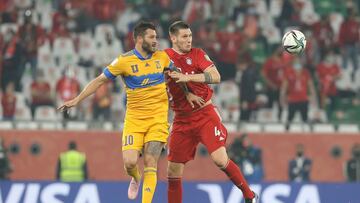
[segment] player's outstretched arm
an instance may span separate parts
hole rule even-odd
[[[217,69],[214,65],[212,65],[204,70],[204,72],[200,74],[192,74],[186,75],[179,72],[174,71],[169,73],[169,76],[174,79],[177,83],[182,82],[197,82],[211,84],[215,84],[220,83],[221,79],[221,77]]]
[[[69,108],[76,106],[83,100],[92,94],[103,84],[109,80],[104,74],[103,72],[102,74],[88,83],[79,95],[73,99],[65,102],[65,103],[58,107],[58,110],[63,111]]]

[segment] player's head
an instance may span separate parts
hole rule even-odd
[[[174,48],[181,52],[185,53],[190,51],[192,47],[192,33],[189,24],[186,23],[182,21],[177,21],[173,23],[172,23],[169,28],[169,33],[173,48]]]
[[[145,52],[151,53],[155,52],[157,49],[157,41],[156,28],[154,24],[150,22],[149,22],[142,21],[137,24],[136,24],[134,28],[133,35],[135,43],[140,45]]]
[[[75,141],[70,141],[68,145],[68,149],[71,150],[76,150],[77,149],[77,145]]]

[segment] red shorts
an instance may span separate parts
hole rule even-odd
[[[200,143],[204,144],[210,154],[217,149],[225,145],[226,140],[227,136],[227,131],[223,124],[222,125],[221,119],[216,109],[213,105],[209,105],[198,111],[183,115],[176,114],[175,116],[169,141],[169,147],[168,160],[172,162],[181,163],[185,163],[191,160],[193,160],[196,152],[197,145]]]

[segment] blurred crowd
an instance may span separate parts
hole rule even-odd
[[[263,164],[263,159],[262,150],[258,145],[254,145],[248,134],[242,134],[233,141],[229,147],[229,156],[241,169],[246,180],[250,182],[262,182],[266,176],[264,167],[270,167]],[[311,174],[313,162],[312,157],[306,153],[306,148],[302,143],[298,143],[294,150],[295,153],[293,157],[288,163],[288,180],[294,182],[308,182],[312,181]],[[343,169],[344,179],[349,182],[360,182],[360,143],[354,143],[351,149],[351,153],[350,158],[345,161]],[[330,154],[334,159],[338,158],[343,154],[342,149],[337,149],[337,152]]]
[[[169,0],[13,0],[0,0],[0,50],[2,119],[7,120],[47,120],[69,119],[82,120],[116,120],[122,118],[125,103],[124,90],[120,80],[105,85],[89,100],[76,110],[59,115],[54,109],[58,104],[73,97],[115,57],[133,48],[132,27],[141,19],[151,20],[158,25],[159,49],[170,47],[167,28],[173,21],[181,19],[192,25],[194,46],[203,48],[215,63],[221,74],[223,82],[215,87],[215,103],[221,107],[224,121],[273,122],[356,122],[360,120],[360,102],[359,98],[360,78],[359,73],[360,27],[359,14],[360,0],[185,0],[181,1]],[[296,56],[284,52],[281,46],[281,39],[284,33],[293,29],[301,30],[306,35],[307,47],[303,54]]]

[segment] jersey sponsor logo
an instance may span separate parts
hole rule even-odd
[[[186,62],[188,65],[192,65],[192,59],[190,58],[186,58]]]
[[[159,81],[159,79],[155,80],[150,80],[150,78],[146,78],[142,81],[141,85],[144,86],[150,84],[155,83]]]

